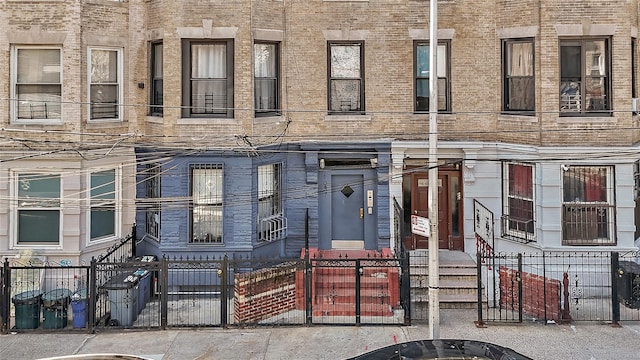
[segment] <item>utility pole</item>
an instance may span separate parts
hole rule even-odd
[[[440,331],[439,324],[440,320],[439,305],[439,259],[438,255],[439,243],[438,220],[438,173],[437,134],[438,94],[437,83],[438,77],[437,66],[438,32],[437,15],[437,0],[430,0],[430,34],[429,53],[430,57],[429,68],[429,127],[428,196],[428,206],[430,225],[430,235],[428,243],[429,250],[428,254],[429,290],[429,334],[431,339],[440,339]]]

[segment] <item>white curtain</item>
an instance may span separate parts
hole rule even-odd
[[[533,76],[533,51],[532,43],[526,42],[521,43],[514,43],[510,44],[511,50],[508,67],[510,76]]]
[[[193,78],[226,78],[226,45],[222,44],[194,44],[192,47],[192,67],[191,72]]]

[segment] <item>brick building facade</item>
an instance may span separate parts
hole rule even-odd
[[[0,21],[8,26],[0,34],[0,99],[1,146],[0,187],[0,255],[36,250],[51,259],[85,260],[137,225],[141,253],[150,254],[236,253],[296,255],[304,244],[307,213],[311,247],[373,249],[395,247],[394,200],[402,206],[407,225],[413,213],[426,217],[428,106],[429,1],[157,0],[63,0],[35,1],[1,0]],[[474,200],[486,206],[493,215],[491,246],[500,251],[548,249],[634,249],[638,119],[631,106],[637,95],[638,1],[582,1],[578,5],[549,0],[468,2],[449,0],[438,3],[438,156],[440,160],[440,248],[476,253]],[[403,242],[409,248],[425,248],[426,240],[405,227]],[[48,226],[30,231],[39,218]],[[30,194],[31,182],[42,188]]]

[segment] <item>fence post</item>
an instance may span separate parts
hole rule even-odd
[[[221,267],[218,271],[218,274],[221,278],[221,326],[226,327],[228,323],[227,312],[228,290],[228,285],[229,263],[227,254],[225,254],[222,262]]]
[[[484,327],[483,317],[482,290],[482,256],[479,250],[476,254],[477,274],[477,319],[476,323],[475,323],[477,327]]]
[[[612,326],[619,327],[620,315],[620,306],[618,290],[618,277],[620,276],[619,257],[619,252],[611,252],[611,285],[612,317]]]
[[[312,266],[310,256],[308,249],[305,252],[305,265],[304,263],[305,270],[304,274],[305,294],[305,311],[306,315],[305,324],[308,325],[312,324],[313,317],[312,308]]]
[[[408,251],[401,251],[401,255],[402,257],[401,261],[402,265],[401,296],[403,305],[404,313],[404,325],[411,325],[411,285],[410,262],[410,257]]]
[[[162,329],[166,329],[168,320],[168,260],[164,254],[161,260],[160,283],[160,292],[161,314],[161,323],[160,325]]]
[[[360,307],[361,303],[361,295],[360,290],[361,280],[360,276],[362,272],[360,265],[360,260],[356,258],[355,265],[355,300],[356,304],[355,309],[356,324],[359,325],[361,324],[361,311]]]
[[[517,259],[518,261],[518,271],[516,279],[517,280],[518,292],[518,310],[519,322],[522,323],[523,319],[523,301],[522,296],[523,298],[522,289],[522,253],[518,253]]]
[[[0,279],[1,286],[0,291],[0,333],[7,334],[9,329],[10,307],[10,269],[9,265],[8,258],[5,258],[2,271],[2,279]]]
[[[87,324],[89,333],[93,333],[95,330],[95,317],[96,313],[97,293],[97,260],[93,256],[90,263],[89,272],[88,297],[86,307],[87,305]]]

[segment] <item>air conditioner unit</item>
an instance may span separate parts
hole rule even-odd
[[[636,113],[640,112],[640,98],[632,98],[632,112]]]

